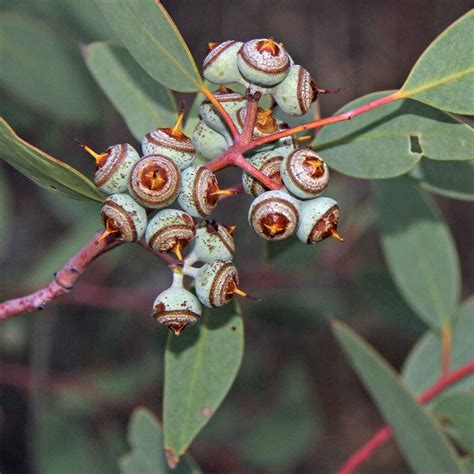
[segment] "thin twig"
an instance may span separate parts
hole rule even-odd
[[[203,94],[204,94],[219,112],[229,128],[234,138],[239,136],[239,132],[234,122],[222,105],[214,95],[207,87],[203,86],[201,90]]]

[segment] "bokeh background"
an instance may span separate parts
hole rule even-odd
[[[238,224],[236,261],[244,288],[262,299],[259,303],[242,302],[246,328],[246,351],[243,366],[227,399],[192,447],[193,454],[205,473],[279,472],[284,473],[331,473],[383,423],[337,346],[328,327],[331,317],[346,320],[398,369],[424,328],[396,292],[384,265],[378,241],[375,211],[368,182],[334,174],[327,194],[339,200],[343,215],[340,229],[347,242],[326,241],[316,248],[297,245],[268,263],[263,243],[250,232],[245,221],[249,197],[224,200],[215,217],[227,224]],[[168,269],[138,246],[128,245],[109,254],[94,263],[71,294],[38,313],[32,313],[0,324],[0,469],[1,473],[58,472],[117,472],[116,459],[127,451],[124,430],[133,407],[144,404],[160,417],[163,379],[162,358],[166,335],[149,316],[154,297],[171,283]],[[320,98],[322,116],[332,115],[341,105],[369,92],[398,88],[421,53],[436,36],[471,6],[468,0],[328,0],[268,1],[240,0],[233,2],[162,1],[184,36],[198,64],[202,63],[209,42],[270,36],[284,43],[296,62],[306,66],[321,87],[345,89],[340,94]],[[114,142],[137,144],[118,115],[90,77],[79,53],[79,44],[114,37],[92,0],[0,0],[1,113],[21,137],[92,176],[94,166],[74,142],[75,137],[101,151]],[[0,161],[0,300],[17,296],[47,284],[53,273],[100,228],[97,205],[68,200],[41,189]],[[24,77],[12,85],[11,52],[6,50],[9,20],[18,14],[50,29],[67,50],[77,72],[64,88],[64,105],[59,112],[43,105],[36,99],[42,88]],[[473,291],[474,268],[472,203],[436,198],[453,233],[461,259],[464,297]],[[389,442],[363,467],[362,473],[409,472],[393,442]],[[235,183],[241,178],[237,169],[223,172],[224,183]],[[44,73],[45,80],[63,75],[61,63]],[[49,65],[37,63],[29,66],[40,72]],[[178,95],[191,105],[193,97]]]

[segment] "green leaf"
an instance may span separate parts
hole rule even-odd
[[[134,58],[151,77],[169,89],[184,92],[194,92],[200,90],[202,82],[199,72],[188,48],[176,26],[162,5],[156,0],[135,0],[131,2],[127,0],[96,0],[109,24]]]
[[[412,176],[418,181],[422,188],[433,193],[455,199],[470,201],[474,201],[474,160],[462,162],[436,162],[429,160],[422,160],[417,167],[412,172]]]
[[[435,401],[433,409],[434,413],[438,416],[445,425],[446,431],[450,434],[452,438],[456,440],[463,450],[474,455],[474,390],[468,391],[461,391],[449,394]]]
[[[435,160],[473,160],[474,134],[472,127],[450,115],[412,100],[401,100],[384,105],[357,117],[350,121],[341,122],[324,127],[314,142],[314,149],[322,154],[330,167],[342,173],[359,178],[375,179],[395,177],[410,172],[423,156]],[[338,111],[335,115],[345,112],[382,97],[390,95],[391,90],[367,95],[348,104]]]
[[[4,170],[4,166],[0,163],[0,262],[9,242],[10,228],[10,224],[12,217],[12,201],[11,190]]]
[[[0,16],[0,62],[2,69],[0,84],[12,94],[17,96],[39,112],[51,115],[62,121],[92,124],[101,117],[101,109],[93,84],[82,63],[79,50],[76,45],[60,35],[37,17],[22,16],[13,12],[2,12]]]
[[[436,382],[441,376],[441,342],[438,334],[429,330],[419,341],[411,351],[404,364],[402,374],[404,380],[418,397]],[[474,338],[474,295],[463,302],[453,328],[452,342],[451,371],[458,369],[474,359],[474,346],[472,342]],[[474,388],[474,376],[470,376],[457,383],[442,393],[449,393],[457,390]]]
[[[434,203],[418,187],[413,181],[406,177],[377,183],[375,187],[381,233],[381,241],[388,267],[399,290],[411,308],[432,328],[441,330],[452,322],[456,315],[460,292],[460,274],[459,261],[454,242],[448,227],[442,219]]]
[[[241,363],[243,352],[243,321],[236,304],[232,303],[224,307],[216,309],[205,309],[199,323],[188,329],[179,337],[170,334],[165,353],[165,380],[163,410],[165,447],[171,460],[178,461],[195,437],[215,412],[232,385]]]
[[[104,42],[97,42],[85,47],[84,56],[88,67],[98,84],[125,120],[131,132],[137,140],[141,141],[145,134],[156,128],[170,127],[175,123],[177,115],[176,105],[172,93],[166,88],[157,83],[149,76],[141,68],[124,48]]]
[[[341,323],[335,323],[333,327],[335,334],[349,361],[374,400],[386,421],[391,425],[394,435],[403,454],[412,469],[418,473],[463,473],[462,468],[453,448],[446,439],[439,427],[424,408],[419,405],[395,372],[377,352],[347,326]]]
[[[409,75],[401,90],[401,94],[405,97],[410,97],[438,108],[456,113],[468,115],[474,114],[474,49],[472,45],[474,26],[474,11],[471,10],[447,28],[426,50],[418,60]]]
[[[311,376],[301,362],[296,361],[287,365],[282,372],[279,391],[279,397],[274,405],[269,408],[252,422],[250,432],[246,433],[239,447],[240,456],[249,464],[257,469],[262,469],[270,471],[291,472],[290,468],[307,455],[315,448],[321,435],[321,424],[318,413],[315,407],[313,391],[309,383]]]
[[[145,408],[136,408],[132,414],[128,429],[128,440],[131,446],[132,451],[120,460],[120,469],[123,474],[197,474],[201,472],[197,465],[189,456],[185,456],[183,460],[175,470],[168,468],[163,447],[163,438],[161,426],[153,414]]]
[[[78,171],[65,163],[49,155],[19,138],[5,120],[0,117],[0,158],[8,163],[38,185],[71,198],[102,202],[104,198],[102,194],[91,181]]]

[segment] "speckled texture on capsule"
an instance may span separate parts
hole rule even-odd
[[[211,213],[217,203],[217,198],[209,198],[209,192],[214,186],[217,191],[217,180],[214,174],[203,166],[191,166],[183,171],[182,176],[182,187],[177,199],[179,206],[187,213],[194,217],[205,217]]]
[[[157,129],[148,133],[142,140],[142,151],[144,155],[159,154],[166,156],[172,159],[181,171],[182,170],[191,165],[195,158],[195,148],[190,137],[183,135],[178,139],[170,135],[167,129]]]
[[[164,209],[156,214],[148,223],[145,234],[145,239],[150,248],[157,252],[170,252],[179,240],[184,249],[194,237],[196,231],[194,221],[188,214],[180,210],[172,209]]]
[[[198,122],[198,123],[193,132],[192,139],[197,152],[209,160],[214,158],[224,153],[227,149],[227,142],[223,135],[222,135],[211,128],[202,120]]]
[[[94,182],[99,189],[107,194],[122,193],[127,190],[128,182],[128,178],[132,167],[140,157],[137,151],[130,144],[119,144],[111,147],[107,150],[108,154],[107,158],[102,166],[98,168],[94,176]]]
[[[229,131],[227,126],[220,114],[209,100],[204,100],[200,107],[199,114],[202,119],[209,127],[218,132],[230,137]],[[215,97],[230,116],[235,120],[235,115],[239,109],[243,107],[246,103],[246,97],[236,92],[223,92],[217,91],[213,93]]]
[[[232,291],[238,284],[238,273],[236,267],[231,263],[218,260],[206,264],[200,268],[195,281],[195,285],[196,293],[201,303],[208,307],[217,307],[222,306],[229,302],[232,298]]]
[[[262,194],[255,199],[250,206],[248,218],[250,224],[256,233],[261,237],[267,240],[281,240],[287,238],[295,232],[300,222],[299,201],[282,190],[276,190],[272,191],[268,191]],[[270,235],[266,232],[265,224],[272,224],[272,219],[277,220],[284,224],[284,231],[274,235]]]
[[[302,116],[308,112],[312,104],[317,97],[313,88],[314,86],[310,73],[304,68],[298,65],[291,66],[287,77],[279,84],[275,87],[274,94],[274,98],[279,107],[286,113],[292,116]]]
[[[169,327],[179,334],[186,326],[194,324],[198,320],[202,313],[202,307],[195,295],[185,289],[172,286],[160,294],[155,300],[153,306],[153,311],[152,316],[159,323]]]
[[[297,232],[298,239],[307,244],[314,244],[330,236],[330,229],[333,228],[336,230],[340,215],[339,206],[335,200],[327,197],[319,197],[312,200],[303,202],[300,207],[300,213],[301,217],[299,226]]]
[[[168,206],[176,199],[181,187],[181,175],[179,170],[173,160],[163,155],[155,154],[145,156],[135,163],[130,173],[128,187],[129,192],[134,199],[142,205],[148,208],[157,209]],[[158,189],[152,189],[145,184],[148,182],[146,176],[154,170],[164,175],[165,181],[162,187]]]
[[[268,152],[262,152],[255,155],[248,159],[249,162],[259,170],[276,182],[280,182],[280,165],[283,160],[283,156],[276,154],[272,151]],[[257,180],[249,174],[244,172],[242,175],[242,182],[244,191],[249,194],[255,197],[269,190]]]
[[[218,84],[226,84],[240,82],[242,78],[237,65],[237,55],[243,43],[231,40],[228,40],[214,47],[208,54],[204,60],[203,67],[203,72],[204,78],[213,83]]]
[[[143,235],[147,225],[147,215],[145,209],[141,206],[128,194],[115,194],[108,197],[104,202],[101,211],[101,216],[105,226],[108,219],[112,220],[114,228],[118,229],[120,232],[118,239],[129,242],[139,240]]]
[[[329,178],[329,170],[327,165],[321,157],[313,151],[307,148],[304,148],[296,150],[283,159],[281,166],[281,178],[288,191],[297,197],[303,199],[310,199],[322,193],[328,184]],[[312,162],[320,164],[317,172],[308,164]]]
[[[237,61],[238,67],[243,77],[250,82],[264,86],[273,86],[281,82],[287,76],[290,65],[290,57],[283,46],[275,44],[275,51],[273,53],[265,49],[260,51],[261,45],[268,40],[264,39],[256,39],[247,42],[242,46],[238,54]]]
[[[203,226],[198,228],[196,232],[196,236],[194,242],[193,253],[197,256],[198,261],[208,263],[216,260],[227,261],[232,260],[235,252],[235,246],[233,237],[227,228],[223,225],[213,222],[205,222]]]

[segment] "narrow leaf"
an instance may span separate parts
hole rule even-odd
[[[437,108],[456,113],[468,115],[474,114],[474,48],[472,48],[474,25],[474,11],[471,10],[447,28],[427,49],[417,61],[401,90],[402,96],[413,98]]]
[[[429,330],[419,341],[411,351],[404,364],[402,374],[404,380],[416,395],[420,395],[436,382],[441,376],[441,343],[439,334]],[[474,325],[474,294],[462,304],[453,329],[451,362],[450,367],[452,371],[457,369],[474,359]],[[474,376],[469,376],[443,392],[446,394],[456,390],[474,388]]]
[[[163,409],[165,446],[170,460],[176,462],[180,459],[198,433],[214,414],[233,383],[241,363],[243,351],[243,321],[237,306],[233,303],[221,308],[209,310],[206,309],[198,324],[186,330],[184,334],[178,337],[170,334],[165,355],[165,380]]]
[[[474,201],[474,160],[462,162],[436,162],[429,160],[422,160],[417,167],[413,170],[412,175],[424,189],[433,193],[455,199],[470,201]]]
[[[0,158],[8,163],[38,185],[71,198],[103,202],[103,196],[93,183],[81,173],[65,163],[49,155],[19,138],[5,120],[0,117]]]
[[[123,474],[197,474],[201,472],[195,463],[189,456],[185,456],[182,463],[174,470],[168,468],[163,447],[163,438],[162,429],[159,423],[153,414],[145,408],[138,408],[133,413],[130,420],[128,430],[128,440],[133,450],[120,460],[120,469]]]
[[[391,425],[398,444],[405,458],[415,472],[420,473],[462,473],[462,467],[452,447],[446,439],[439,427],[423,407],[418,404],[413,396],[399,379],[395,372],[377,352],[347,326],[341,323],[335,323],[333,327],[336,336],[348,359],[374,400],[386,421]]]
[[[412,100],[403,100],[387,104],[366,113],[350,121],[333,124],[323,128],[314,143],[314,149],[322,154],[330,167],[348,175],[361,178],[374,179],[395,177],[407,173],[424,157],[435,160],[469,160],[474,158],[474,134],[472,127],[450,115]],[[339,114],[390,94],[391,90],[367,95],[348,104],[335,114]]]
[[[456,315],[460,291],[460,273],[458,257],[453,239],[447,226],[441,217],[433,202],[407,177],[377,183],[375,187],[381,233],[381,241],[388,267],[400,292],[412,309],[433,329],[440,330],[452,322]]]
[[[157,83],[147,74],[141,68],[125,48],[104,42],[96,42],[86,47],[84,51],[85,60],[88,67],[98,84],[125,120],[130,130],[137,140],[141,141],[145,134],[154,129],[159,127],[163,128],[172,126],[176,120],[177,114],[176,105],[172,93],[166,88]]]
[[[77,46],[59,34],[39,18],[26,16],[11,12],[2,12],[0,16],[0,62],[2,70],[0,77],[0,84],[8,91],[19,98],[39,112],[52,116],[62,121],[92,124],[101,117],[101,108],[91,80],[82,62]]]
[[[201,88],[202,82],[199,72],[188,48],[176,26],[164,8],[159,1],[145,0],[135,0],[131,2],[127,0],[96,0],[109,24],[134,58],[151,77],[169,89],[184,92],[192,92],[197,91]]]

